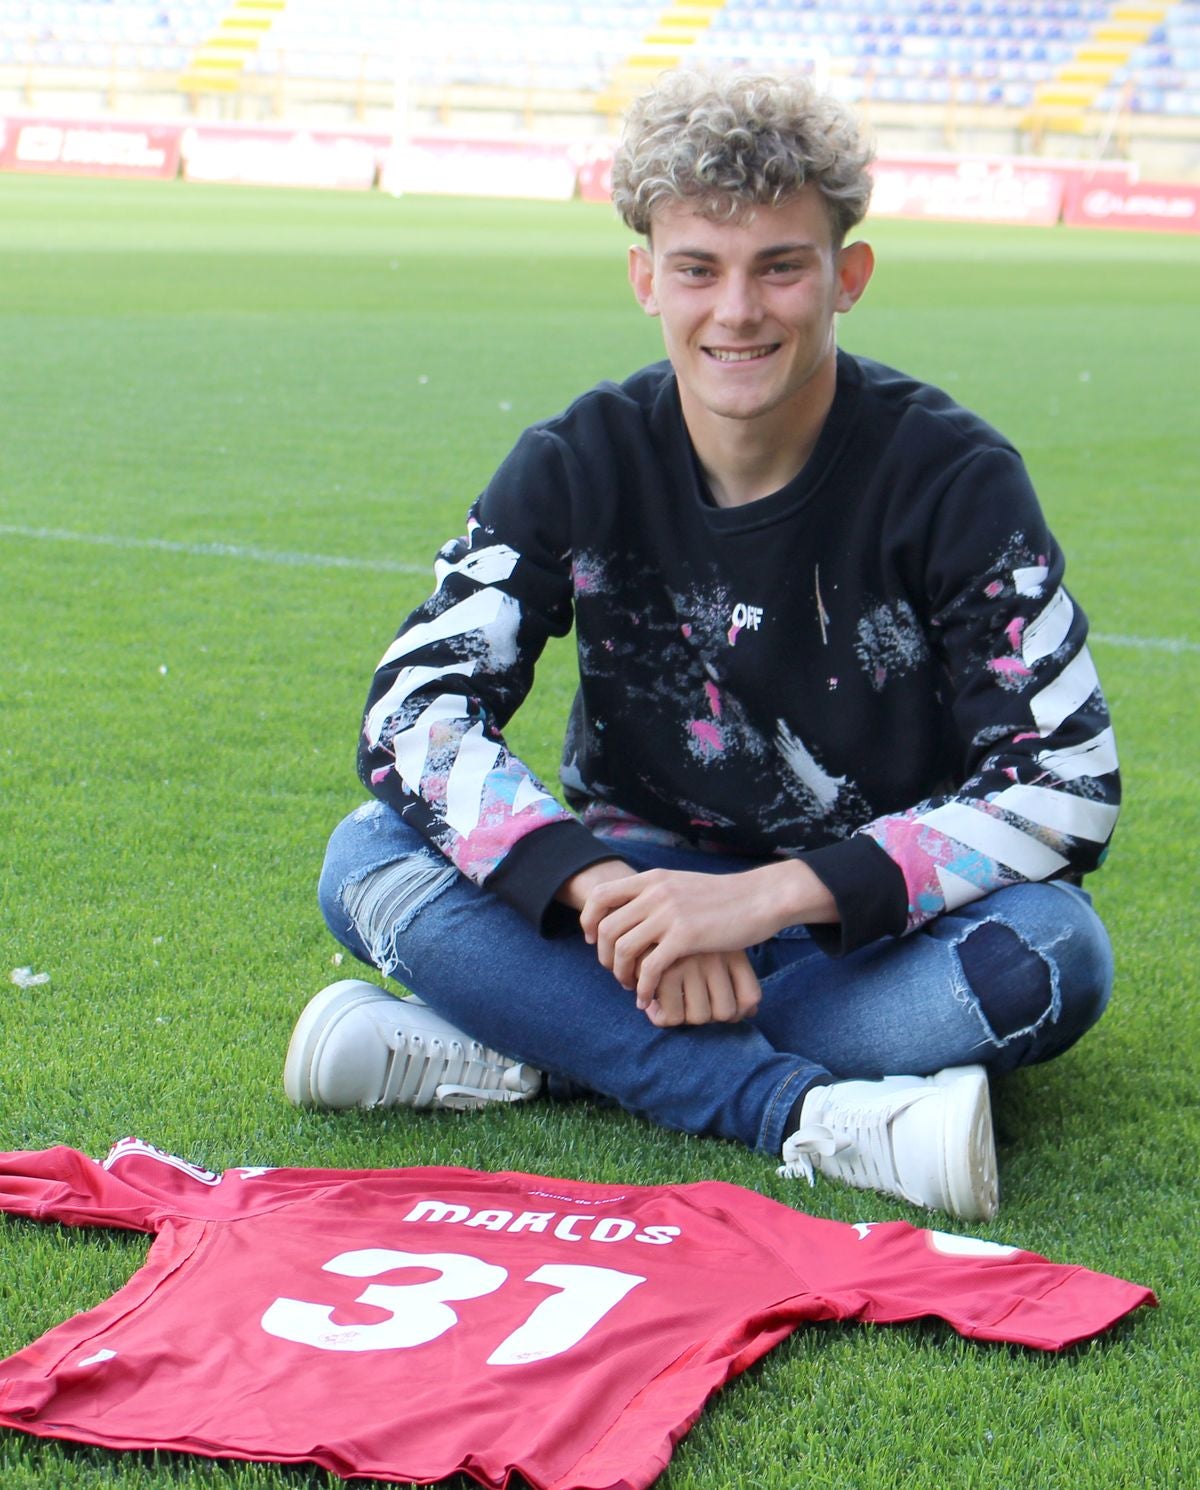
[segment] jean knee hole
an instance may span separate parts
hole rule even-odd
[[[1004,1041],[1036,1030],[1046,1019],[1054,1016],[1056,1001],[1056,984],[1051,966],[1041,954],[1031,948],[1012,928],[994,921],[978,923],[960,942],[957,949],[964,976],[972,994],[997,1040]]]

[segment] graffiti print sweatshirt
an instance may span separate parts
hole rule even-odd
[[[803,856],[836,897],[841,927],[821,934],[833,952],[906,931],[1003,885],[1079,874],[1096,867],[1117,817],[1118,767],[1108,715],[1086,644],[1087,620],[1062,586],[1063,562],[1017,452],[1001,435],[938,389],[841,352],[835,402],[810,460],[782,490],[736,509],[714,505],[686,433],[675,378],[666,362],[588,392],[560,415],[527,429],[470,512],[467,535],[441,549],[435,594],[410,616],[374,674],[360,745],[360,775],[375,795],[399,810],[463,872],[550,931],[566,913],[553,899],[562,882],[590,863],[619,854],[622,835],[650,836],[753,858]],[[508,748],[501,732],[531,687],[535,663],[549,637],[566,635],[574,622],[581,680],[566,733],[561,776],[567,811]]]

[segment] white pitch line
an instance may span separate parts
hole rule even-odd
[[[36,540],[67,542],[122,549],[157,551],[191,556],[235,558],[283,566],[342,569],[421,575],[429,574],[431,567],[382,558],[353,557],[260,549],[252,546],[217,543],[189,543],[164,539],[88,533],[59,529],[0,524],[0,535]],[[1182,638],[1145,637],[1092,632],[1089,639],[1108,646],[1181,654],[1200,652],[1200,643]]]
[[[193,556],[234,558],[284,566],[361,570],[408,574],[429,574],[432,566],[411,564],[384,558],[349,557],[262,549],[250,546],[221,543],[190,543],[161,539],[85,533],[68,530],[0,524],[0,535],[36,540],[47,540],[123,549],[146,550]]]
[[[1160,651],[1175,654],[1195,653],[1200,652],[1200,643],[1182,638],[1157,638],[1090,632],[1088,640],[1112,646],[1134,649]]]

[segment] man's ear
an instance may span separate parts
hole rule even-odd
[[[653,256],[650,249],[643,245],[632,245],[628,253],[628,276],[636,298],[647,315],[656,316],[660,313],[654,290]]]
[[[853,308],[864,292],[872,276],[875,261],[873,251],[868,242],[858,240],[842,248],[837,257],[838,292],[835,308],[838,312],[846,312]]]

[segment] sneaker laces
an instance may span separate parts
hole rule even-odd
[[[776,1169],[779,1177],[793,1180],[806,1179],[811,1188],[815,1183],[814,1157],[831,1157],[850,1145],[850,1139],[821,1124],[809,1124],[798,1129],[785,1141],[782,1152],[785,1162]]]
[[[867,1107],[838,1106],[835,1111],[837,1129],[821,1123],[804,1125],[785,1141],[782,1152],[784,1163],[777,1170],[779,1177],[793,1179],[805,1178],[814,1185],[814,1171],[819,1168],[856,1187],[882,1190],[889,1193],[907,1195],[899,1180],[891,1139],[891,1123],[896,1117],[924,1095],[923,1088],[914,1088],[904,1092],[886,1104]]]
[[[512,1102],[531,1098],[540,1087],[540,1071],[505,1057],[476,1041],[426,1034],[401,1028],[396,1033],[384,1081],[381,1102],[426,1107],[436,1104],[455,1110],[474,1110],[490,1102]]]
[[[501,1079],[501,1089],[491,1089],[466,1085],[441,1084],[436,1087],[435,1094],[439,1104],[453,1110],[469,1110],[491,1102],[510,1103],[526,1100],[534,1094],[532,1086],[536,1091],[538,1072],[522,1063],[505,1070]]]

